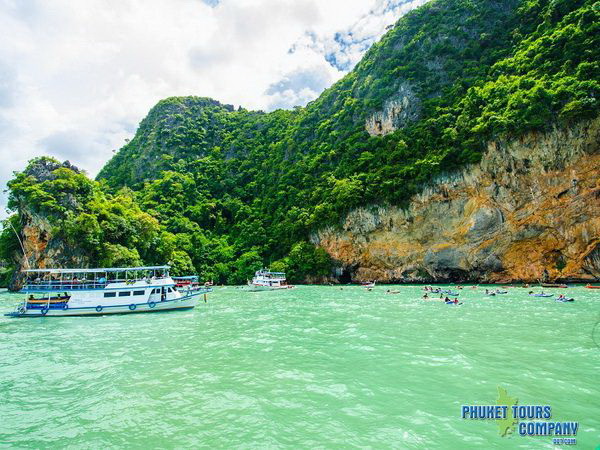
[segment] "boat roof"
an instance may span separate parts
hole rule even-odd
[[[171,277],[175,280],[196,280],[200,277],[196,276],[180,276],[176,277]]]
[[[38,269],[31,269],[22,271],[28,273],[98,273],[113,272],[136,271],[159,270],[168,269],[171,267],[166,265],[164,266],[155,266],[135,267],[113,268],[92,268],[88,269],[82,268],[66,268],[68,269],[60,268]]]
[[[267,274],[276,275],[280,275],[284,276],[286,274],[283,272],[272,272],[266,269],[262,269],[256,272],[257,273]]]

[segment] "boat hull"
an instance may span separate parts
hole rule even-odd
[[[17,311],[6,314],[6,316],[22,318],[20,317],[54,317],[77,316],[99,316],[111,314],[127,314],[190,309],[194,308],[196,303],[196,297],[201,294],[192,294],[192,295],[176,299],[159,302],[151,302],[116,305],[99,305],[95,307],[78,307],[63,309],[27,309],[23,312]]]
[[[290,285],[280,286],[267,286],[253,285],[249,285],[246,289],[247,291],[252,292],[270,291],[277,290],[285,290],[293,288],[294,287]]]

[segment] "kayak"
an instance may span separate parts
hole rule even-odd
[[[552,297],[555,295],[551,294],[529,294],[530,296],[539,297],[543,297],[545,298]]]
[[[509,292],[507,291],[496,291],[495,294],[506,294]]]
[[[575,301],[574,298],[561,298],[563,299],[558,298],[554,300],[557,302],[571,302]]]
[[[461,294],[450,291],[442,291],[442,294],[444,294],[452,296],[458,296]]]
[[[462,305],[462,302],[454,303],[456,302],[445,302],[445,304],[450,305]]]

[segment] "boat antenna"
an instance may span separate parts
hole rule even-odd
[[[22,250],[26,264],[28,269],[31,269],[26,251],[25,250],[24,245],[20,237],[10,219],[7,220],[16,236],[18,240]]]

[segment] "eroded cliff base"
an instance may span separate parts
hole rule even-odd
[[[342,226],[323,229],[312,236],[313,243],[323,247],[339,264],[338,275],[357,281],[375,279],[385,282],[506,282],[550,280],[569,281],[592,281],[600,278],[600,122],[598,118],[572,127],[529,133],[516,140],[490,143],[481,163],[433,181],[430,187],[412,199],[407,209],[381,205],[354,210],[346,218]]]

